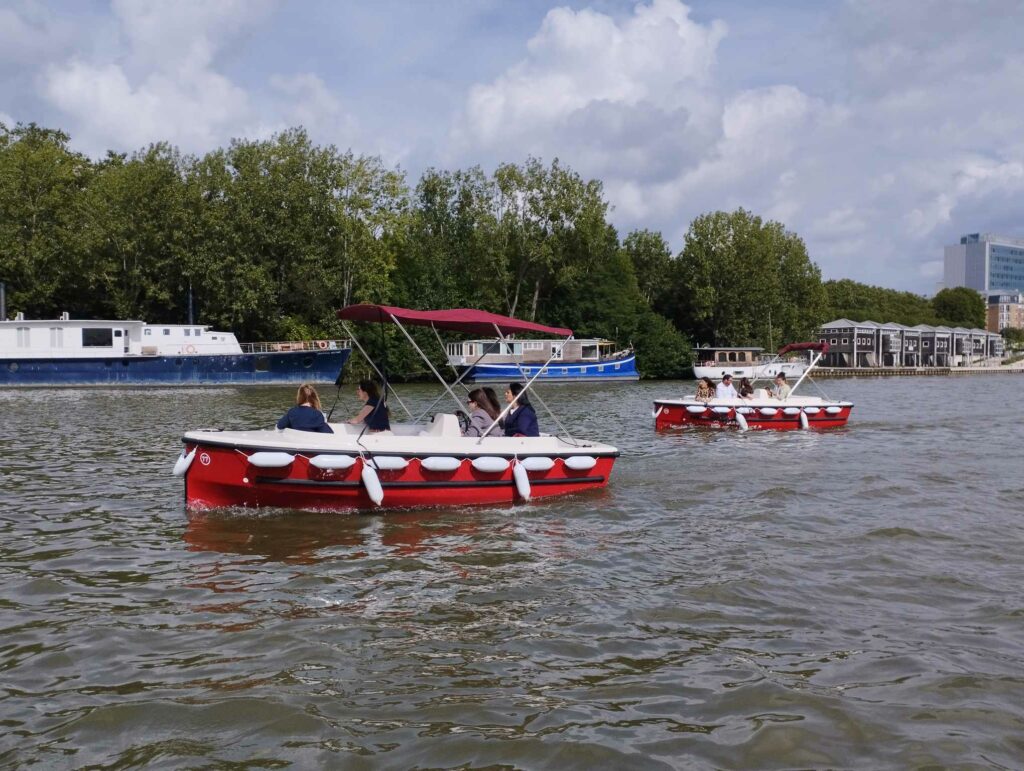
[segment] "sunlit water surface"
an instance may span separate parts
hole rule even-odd
[[[826,391],[857,404],[848,428],[826,432],[653,431],[651,401],[692,390],[690,382],[548,387],[541,393],[576,434],[613,443],[623,451],[607,491],[513,507],[359,515],[237,511],[186,516],[181,481],[169,475],[185,429],[269,426],[291,401],[291,389],[32,390],[0,393],[0,767],[13,768],[345,767],[701,768],[1024,767],[1024,413],[1022,376],[827,381]],[[399,388],[410,405],[426,406],[436,393],[423,385]],[[347,415],[358,407],[347,388],[338,408]]]

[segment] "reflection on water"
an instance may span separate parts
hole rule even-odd
[[[1024,489],[1018,457],[1024,434],[1017,377],[835,380],[825,390],[857,404],[848,428],[829,432],[652,431],[651,399],[682,394],[691,384],[653,383],[548,387],[544,397],[579,435],[616,444],[623,451],[606,492],[525,505],[364,515],[242,510],[185,515],[180,481],[169,475],[184,430],[201,425],[236,429],[271,424],[292,398],[292,389],[167,389],[50,391],[45,417],[24,393],[0,394],[3,508],[0,512],[0,765],[13,768],[170,766],[688,768],[982,766],[1018,767],[1024,754],[1024,695],[1020,553],[1024,544]],[[430,404],[431,389],[406,385],[401,392],[414,410]]]

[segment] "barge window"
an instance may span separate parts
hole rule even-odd
[[[523,350],[543,350],[546,344],[542,341],[533,341],[531,342],[523,342]]]
[[[111,347],[113,344],[113,330],[109,328],[84,328],[82,331],[82,343],[83,347]]]
[[[191,329],[187,328],[184,331],[184,335],[187,336],[191,336]]]
[[[151,336],[152,330],[147,328],[143,330],[144,337],[145,336]]]
[[[17,344],[19,348],[24,347],[29,347],[30,343],[30,328],[24,327],[19,327],[17,330]]]
[[[63,348],[63,328],[50,328],[50,344],[51,348]]]
[[[598,357],[598,345],[584,345],[581,349],[581,359],[592,359],[596,360]]]
[[[163,331],[163,335],[165,336],[169,336],[170,334],[170,329],[166,328],[164,328]]]

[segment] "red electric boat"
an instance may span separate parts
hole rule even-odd
[[[478,335],[493,333],[503,342],[512,333],[551,334],[569,339],[573,332],[471,309],[420,311],[380,305],[352,305],[337,312],[341,320],[395,324],[430,367],[456,405],[455,411],[393,424],[391,430],[373,433],[361,425],[331,423],[333,434],[274,429],[246,431],[198,430],[187,432],[174,473],[184,478],[186,505],[194,509],[239,506],[337,510],[511,503],[605,487],[619,450],[609,445],[575,439],[566,432],[561,436],[505,437],[496,424],[482,437],[463,437],[458,414],[465,402],[452,388],[465,388],[460,378],[449,386],[404,327],[411,325]],[[531,387],[543,369],[523,386],[546,410],[546,405]],[[406,407],[385,382],[385,392]],[[548,363],[561,351],[556,349]]]
[[[817,429],[837,427],[846,425],[854,405],[850,402],[830,400],[818,397],[793,394],[828,350],[828,342],[812,343],[793,343],[779,350],[780,356],[793,351],[814,350],[817,354],[800,377],[785,399],[774,398],[765,388],[756,388],[752,399],[737,398],[700,400],[692,396],[676,399],[660,399],[654,401],[654,416],[657,429],[687,426],[726,427],[738,427],[743,430],[754,429],[788,430],[793,429]]]

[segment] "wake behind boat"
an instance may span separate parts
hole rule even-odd
[[[753,398],[721,398],[699,399],[692,395],[679,399],[659,399],[654,401],[654,414],[656,429],[687,426],[730,427],[782,430],[799,429],[822,429],[846,425],[854,405],[850,402],[829,400],[819,397],[798,395],[794,393],[829,348],[828,342],[815,343],[795,343],[780,349],[780,356],[793,351],[814,350],[818,352],[787,396],[782,399],[776,398],[765,388],[754,389]]]
[[[605,487],[619,452],[614,446],[574,438],[563,429],[563,436],[502,436],[496,422],[483,437],[463,436],[459,413],[466,401],[451,388],[464,388],[461,377],[449,386],[406,329],[408,325],[480,335],[492,330],[502,342],[509,334],[527,332],[570,337],[573,332],[475,310],[417,311],[382,305],[355,305],[337,312],[342,320],[396,325],[438,378],[456,410],[425,417],[438,401],[416,419],[393,390],[391,394],[412,419],[406,423],[391,423],[391,430],[370,433],[363,424],[331,423],[333,434],[286,430],[225,431],[195,430],[183,435],[184,448],[174,472],[184,478],[186,503],[192,509],[232,506],[267,506],[319,510],[339,510],[511,503]],[[538,375],[531,377],[523,388],[544,405],[532,386]],[[511,403],[498,418],[509,414]]]

